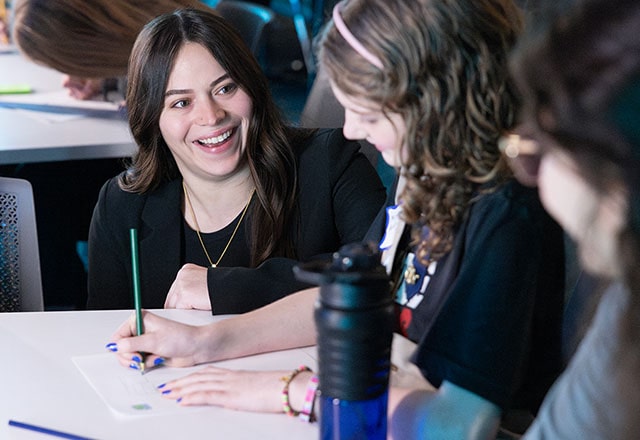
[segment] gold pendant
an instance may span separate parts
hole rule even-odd
[[[404,276],[406,283],[410,285],[414,285],[418,280],[420,276],[417,272],[413,264],[414,263],[410,263],[407,268],[404,272]]]

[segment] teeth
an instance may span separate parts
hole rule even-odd
[[[218,136],[215,137],[204,139],[197,141],[201,144],[205,145],[209,145],[216,144],[222,142],[231,136],[232,132],[232,130],[230,130]]]

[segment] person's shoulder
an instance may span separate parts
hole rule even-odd
[[[518,224],[520,228],[528,228],[529,232],[538,234],[544,232],[553,233],[554,238],[561,230],[557,224],[549,215],[541,204],[536,188],[523,186],[515,179],[509,179],[489,191],[481,192],[473,199],[466,220],[469,228],[473,230],[489,228],[502,228],[508,224]]]
[[[122,178],[126,172],[124,171],[119,174],[115,176],[108,179],[103,185],[100,192],[100,199],[105,197],[112,198],[117,197],[124,192],[120,186],[119,182]]]
[[[333,163],[344,161],[351,161],[356,154],[360,151],[360,146],[359,142],[346,139],[343,134],[342,129],[326,128],[316,129],[298,149],[298,154],[301,159],[309,158],[309,160]]]
[[[347,140],[344,136],[341,128],[315,128],[313,129],[299,128],[291,130],[290,139],[292,139],[293,148],[300,153],[306,152],[308,150],[314,151],[321,150],[337,150],[344,146],[353,145],[359,148],[359,143],[354,141]]]
[[[109,179],[103,186],[101,193],[101,197],[106,197],[110,200],[128,199],[135,195],[134,193],[127,191],[122,188],[121,183],[125,178],[127,171],[124,171],[119,174]]]
[[[487,191],[481,191],[475,199],[474,205],[477,210],[488,210],[493,211],[499,208],[507,209],[511,211],[519,212],[524,215],[544,212],[544,209],[540,201],[538,193],[536,188],[528,187],[521,184],[514,178],[511,178]]]
[[[179,179],[175,179],[164,183],[152,190],[143,193],[131,191],[123,188],[122,182],[126,181],[126,176],[127,170],[123,172],[107,181],[104,185],[101,191],[101,198],[106,199],[107,203],[111,205],[121,205],[128,206],[132,209],[136,206],[144,204],[149,198],[164,198],[177,191],[179,184]]]

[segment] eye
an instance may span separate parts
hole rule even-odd
[[[372,125],[377,124],[379,121],[379,117],[374,115],[362,115],[360,119],[362,123]]]
[[[174,101],[168,106],[171,108],[183,108],[187,107],[190,103],[190,100],[186,99],[180,99],[175,101]]]
[[[218,95],[226,95],[230,94],[234,92],[238,89],[238,85],[232,82],[225,84],[216,91],[217,96]]]

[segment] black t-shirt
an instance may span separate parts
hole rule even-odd
[[[413,255],[400,245],[397,253],[404,251],[406,256],[395,260],[403,262],[404,266],[393,271],[402,277],[396,295],[398,318],[398,331],[419,344],[412,359],[428,381],[437,387],[446,380],[485,398],[503,409],[511,408],[526,409],[535,413],[544,395],[561,370],[561,328],[564,286],[564,251],[562,230],[546,213],[540,203],[535,189],[526,188],[512,180],[493,192],[482,196],[470,207],[456,233],[453,249],[436,263],[426,268],[413,259]],[[371,229],[367,238],[372,239],[374,235]]]

